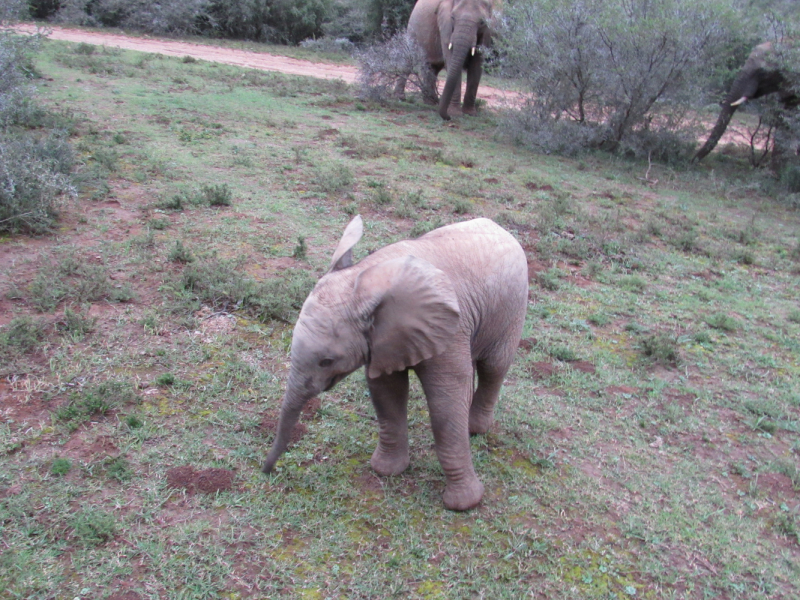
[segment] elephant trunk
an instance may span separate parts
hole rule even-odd
[[[445,120],[449,120],[448,109],[456,89],[461,83],[461,75],[467,61],[469,53],[477,45],[477,25],[472,23],[457,23],[451,38],[452,47],[447,63],[447,76],[439,104],[439,115]],[[457,94],[460,98],[460,88]]]
[[[738,107],[733,105],[726,99],[718,118],[717,122],[708,138],[703,146],[698,150],[693,159],[695,161],[700,161],[713,150],[726,130],[733,115]]]
[[[305,404],[313,395],[298,392],[298,387],[294,385],[290,376],[290,381],[282,403],[280,418],[275,439],[266,459],[262,466],[262,470],[265,474],[269,474],[274,467],[277,461],[286,449],[289,444],[293,430],[298,420],[301,411]]]

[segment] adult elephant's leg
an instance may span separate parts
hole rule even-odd
[[[469,415],[469,433],[474,434],[482,434],[488,431],[494,420],[494,411],[505,376],[510,366],[510,361],[504,361],[500,364],[489,361],[477,361],[476,366],[478,385],[473,397]]]
[[[467,71],[467,82],[462,110],[464,114],[472,115],[476,115],[476,102],[477,92],[482,74],[483,57],[479,52],[471,59]]]
[[[393,96],[397,99],[401,100],[405,100],[405,89],[407,81],[407,75],[401,75],[398,79],[393,92]]]
[[[438,74],[442,67],[430,67],[423,69],[422,78],[422,94],[423,102],[434,105],[438,104],[438,97],[437,86]]]
[[[409,465],[407,414],[408,393],[409,389],[408,372],[407,370],[367,380],[373,404],[375,408],[379,425],[379,441],[371,459],[371,465],[378,474],[387,476],[402,473]]]
[[[473,371],[469,352],[457,353],[451,348],[447,357],[437,357],[424,362],[415,368],[426,394],[435,442],[436,453],[446,477],[446,486],[443,497],[445,507],[452,510],[467,510],[477,505],[483,496],[484,487],[477,477],[472,460],[469,436],[469,410],[473,389]],[[456,360],[459,354],[464,354],[464,360]]]

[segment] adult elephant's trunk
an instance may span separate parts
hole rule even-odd
[[[713,150],[726,130],[733,115],[739,106],[732,106],[726,99],[720,112],[717,122],[708,138],[703,146],[698,150],[693,159],[695,161],[700,161]]]
[[[271,472],[277,461],[286,449],[291,439],[293,430],[298,420],[300,412],[311,396],[307,394],[296,392],[299,388],[292,383],[292,379],[290,376],[290,381],[282,403],[281,413],[276,436],[271,449],[265,461],[262,466],[262,471],[267,474]]]
[[[470,54],[477,44],[477,25],[470,23],[457,23],[451,38],[452,48],[447,61],[447,76],[444,88],[440,97],[439,108],[439,114],[445,120],[449,120],[448,109],[457,89],[459,99],[460,96],[461,75]]]

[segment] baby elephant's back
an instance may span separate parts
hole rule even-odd
[[[523,249],[511,234],[489,219],[481,218],[437,229],[417,240],[426,249],[424,258],[429,261],[449,275],[456,289],[463,316],[471,321],[474,328],[483,333],[493,330],[502,331],[507,335],[521,329],[527,307],[528,287],[527,262]]]

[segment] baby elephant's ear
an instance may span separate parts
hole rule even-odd
[[[357,214],[351,221],[346,228],[333,256],[329,272],[346,268],[352,265],[352,249],[361,238],[363,234],[363,224],[361,216]]]
[[[372,379],[382,374],[403,370],[445,351],[451,343],[458,328],[460,314],[458,301],[451,281],[447,275],[428,262],[412,256],[408,256],[380,263],[364,271],[356,280],[355,289],[357,301],[372,315],[372,327],[368,334],[371,348],[368,376]]]

